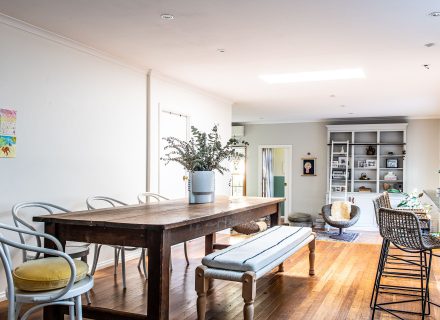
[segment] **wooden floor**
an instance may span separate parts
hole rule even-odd
[[[285,272],[279,273],[273,271],[258,281],[255,314],[255,320],[270,319],[311,319],[316,320],[371,319],[369,304],[377,263],[380,246],[376,244],[329,242],[319,241],[317,245],[316,258],[316,276],[308,277],[308,249],[302,250],[285,262]],[[95,287],[91,295],[94,304],[104,307],[135,312],[146,312],[147,287],[143,276],[136,267],[137,261],[133,260],[128,262],[127,277],[127,290],[122,290],[120,273],[114,279],[112,267],[98,271],[95,276]],[[187,243],[191,262],[189,267],[185,266],[182,246],[173,247],[173,267],[170,297],[170,318],[178,320],[196,319],[196,295],[194,289],[194,270],[198,266],[203,255],[204,243],[201,238]],[[242,311],[241,286],[237,283],[215,280],[213,290],[209,292],[207,319],[227,320],[232,319],[242,319]],[[440,301],[440,264],[437,258],[434,262],[431,286],[431,297],[433,301]],[[6,305],[4,301],[0,306],[0,319],[6,319]],[[427,319],[440,319],[440,310],[433,308],[432,315]],[[377,312],[377,319],[394,319],[389,315]],[[37,314],[31,319],[41,319],[41,314]],[[418,304],[406,307],[416,310]],[[367,238],[376,242],[377,236]],[[421,317],[413,316],[407,319],[418,319]],[[387,299],[398,299],[394,295]]]

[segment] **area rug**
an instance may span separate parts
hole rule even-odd
[[[338,232],[317,231],[317,240],[327,241],[346,242],[355,242],[358,237],[359,237],[359,233],[353,232],[344,232],[340,237]]]

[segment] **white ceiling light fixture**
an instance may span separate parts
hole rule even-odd
[[[216,50],[218,51],[217,52],[221,53],[225,53],[226,50],[221,48],[220,48]]]
[[[174,15],[170,14],[161,14],[161,19],[166,20],[173,20],[175,19]]]
[[[435,11],[430,13],[429,14],[429,15],[435,17],[439,17],[440,15],[440,11]]]
[[[351,69],[344,69],[328,70],[308,72],[293,73],[273,74],[260,75],[259,78],[264,81],[270,84],[290,83],[301,82],[326,81],[333,80],[354,79],[358,79],[365,78],[365,74],[362,68],[353,68]]]

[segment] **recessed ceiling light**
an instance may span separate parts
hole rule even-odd
[[[260,75],[259,78],[266,82],[270,84],[281,83],[309,82],[314,81],[338,80],[343,79],[348,79],[365,78],[365,72],[360,68],[355,68],[353,69],[344,69],[328,70],[308,72],[293,73],[275,74]]]
[[[347,106],[345,105],[340,105],[341,108],[345,108]]]
[[[227,50],[223,49],[217,49],[217,52],[222,53],[223,53]]]
[[[424,46],[429,47],[427,48],[432,47],[436,44],[434,43],[426,43]]]
[[[440,15],[440,11],[435,11],[430,13],[429,14],[429,15],[435,17],[439,17]]]
[[[332,94],[328,97],[334,98],[335,96],[336,95]]]
[[[354,115],[356,113],[351,112],[346,114],[350,115]]]
[[[170,14],[161,14],[161,15],[160,17],[164,20],[173,20],[175,18],[174,15]]]
[[[430,65],[428,64],[424,64],[423,67],[428,70],[430,69]]]

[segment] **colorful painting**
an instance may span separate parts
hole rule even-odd
[[[0,109],[0,157],[8,158],[12,158],[16,156],[16,111],[8,109]]]

